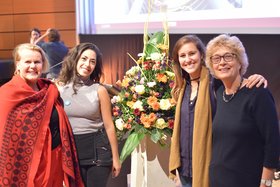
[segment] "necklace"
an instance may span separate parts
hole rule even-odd
[[[85,85],[88,85],[89,81],[90,83],[90,78],[86,79],[88,80],[83,81],[84,86]]]
[[[240,83],[240,84],[237,89],[232,95],[231,93],[231,95],[227,100],[225,90],[223,92],[223,96],[222,94],[223,100],[223,101],[227,103],[231,101],[234,97],[237,92],[240,88],[242,84],[243,80],[243,76]]]
[[[200,77],[196,77],[198,78],[190,79],[190,81],[195,81],[200,79]]]

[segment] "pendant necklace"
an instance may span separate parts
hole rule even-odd
[[[234,97],[237,92],[240,88],[242,84],[243,80],[243,76],[240,83],[240,84],[237,89],[232,95],[231,93],[231,95],[227,100],[225,90],[223,92],[223,96],[222,94],[223,100],[223,101],[227,103],[231,101]]]

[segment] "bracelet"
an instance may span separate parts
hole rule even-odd
[[[271,187],[272,185],[272,180],[270,179],[261,179],[261,183],[259,184],[262,184],[266,186],[267,187]]]

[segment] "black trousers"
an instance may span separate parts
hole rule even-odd
[[[80,169],[82,178],[86,187],[106,187],[108,179],[108,178],[110,175],[112,168],[112,166],[97,166],[91,165],[93,166],[80,165]]]

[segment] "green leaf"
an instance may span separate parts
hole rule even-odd
[[[149,44],[153,43],[151,44],[159,44],[164,42],[164,33],[160,31],[161,32],[157,32],[152,35],[150,35],[150,38],[148,42]]]
[[[161,134],[158,130],[154,129],[152,132],[151,136],[151,140],[155,143],[158,143],[159,139],[160,141],[161,135]]]
[[[151,56],[149,55],[155,52],[160,52],[160,51],[157,46],[159,44],[165,43],[164,42],[164,33],[162,32],[158,32],[154,33],[155,34],[148,36],[150,37],[148,42],[147,43],[145,50],[145,56],[147,57]]]
[[[145,134],[133,132],[133,133],[130,134],[127,139],[121,152],[120,160],[123,164],[123,162],[133,151],[140,143],[141,141],[145,136]]]

